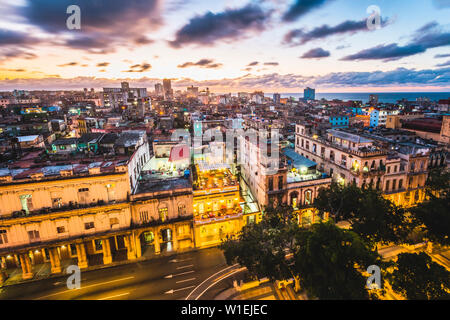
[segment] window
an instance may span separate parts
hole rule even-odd
[[[403,179],[400,179],[399,182],[398,188],[401,189],[402,189],[403,185]]]
[[[85,226],[85,230],[87,230],[95,228],[94,222],[88,222],[84,224]]]
[[[308,205],[312,203],[312,192],[309,190],[305,192],[305,204]]]
[[[28,231],[29,240],[32,241],[39,241],[40,239],[39,231],[35,230],[30,230],[32,231]]]
[[[185,215],[186,213],[186,208],[185,204],[179,204],[178,207],[178,215],[181,216]]]
[[[20,198],[21,205],[23,210],[27,213],[28,213],[33,210],[32,197],[32,195],[28,194],[24,195],[21,195]]]
[[[162,208],[160,208],[159,211],[159,216],[162,222],[164,222],[167,218],[168,212],[168,208],[166,207]]]
[[[268,190],[271,191],[273,190],[273,177],[269,177],[268,184]]]
[[[110,218],[110,224],[111,228],[116,225],[118,226],[119,224],[119,219],[116,217],[112,217],[114,218]]]
[[[66,231],[64,226],[59,226],[61,227],[57,227],[57,233],[59,234],[67,232]]]
[[[345,155],[342,155],[341,158],[341,165],[346,166],[346,161],[347,159]]]
[[[78,189],[78,192],[88,192],[89,190],[89,188],[82,188]]]
[[[396,184],[397,180],[395,179],[394,178],[392,186],[392,190],[395,190],[396,188]]]
[[[313,153],[317,153],[317,145],[315,144],[313,144]]]
[[[52,200],[52,204],[53,208],[60,208],[62,205],[62,199],[60,198],[53,198]]]
[[[0,230],[0,245],[5,244],[9,243],[8,242],[6,231],[7,230]]]
[[[283,176],[279,176],[278,179],[278,189],[281,190],[283,189]]]
[[[149,221],[148,216],[148,211],[141,211],[140,214],[140,220],[143,222],[147,222]]]
[[[389,175],[391,167],[391,166],[387,166],[387,172]]]
[[[390,180],[387,180],[386,182],[386,186],[385,190],[388,191],[389,191],[390,184]]]
[[[94,241],[94,245],[95,251],[101,251],[103,249],[102,240],[97,240],[99,239],[95,240]]]

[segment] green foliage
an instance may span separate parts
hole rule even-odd
[[[310,230],[304,231],[298,234],[297,241],[300,250],[296,256],[296,262],[295,267],[300,276],[300,283],[309,293],[320,299],[368,299],[369,295],[366,286],[366,278],[362,275],[361,271],[366,270],[369,265],[375,264],[379,264],[378,254],[370,249],[368,245],[354,232],[338,228],[330,222],[313,225]],[[360,266],[360,271],[356,266]]]
[[[408,235],[411,231],[413,226],[406,215],[404,209],[396,205],[391,201],[383,197],[381,192],[375,189],[371,186],[362,189],[353,184],[345,186],[334,183],[327,189],[321,189],[313,205],[321,212],[329,212],[332,217],[337,221],[346,220],[350,222],[353,231],[365,239],[373,243],[380,242],[385,243],[389,242],[400,243],[406,242]]]
[[[258,278],[268,277],[272,280],[291,278],[293,274],[285,255],[294,252],[294,235],[299,229],[298,225],[295,221],[295,215],[290,207],[284,206],[275,208],[267,208],[262,223],[246,225],[236,239],[228,238],[222,243],[221,248],[224,252],[226,260],[229,265],[236,263],[246,266],[251,275]]]
[[[450,272],[440,265],[434,262],[427,254],[422,252],[418,254],[408,253],[403,253],[399,255],[393,272],[388,276],[393,289],[395,291],[402,294],[410,300],[425,300],[450,299]]]
[[[425,238],[433,242],[443,245],[450,245],[450,193],[446,193],[445,196],[439,198],[432,195],[431,194],[429,199],[410,209],[410,211],[421,231],[425,234]]]
[[[316,224],[309,229],[299,228],[297,216],[289,206],[280,206],[275,208],[267,208],[262,221],[258,224],[246,225],[236,238],[228,238],[222,243],[221,248],[229,265],[236,263],[246,267],[251,275],[256,278],[268,277],[272,280],[282,280],[294,277],[298,277],[308,293],[320,299],[368,299],[369,295],[365,287],[367,279],[360,273],[370,265],[379,263],[378,254],[374,251],[355,233],[351,231],[340,229],[331,222]]]
[[[435,168],[430,171],[426,184],[426,200],[412,208],[410,210],[411,215],[420,232],[424,233],[424,237],[430,241],[444,245],[450,245],[450,171],[444,168]]]

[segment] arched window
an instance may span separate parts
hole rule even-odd
[[[183,203],[179,203],[178,206],[178,215],[181,216],[185,215],[186,213],[186,205]]]
[[[311,190],[307,190],[306,192],[305,190],[305,203],[306,205],[310,205],[312,202],[312,192]]]
[[[159,217],[162,222],[166,221],[168,217],[168,208],[166,207],[162,207],[158,209],[159,213]]]

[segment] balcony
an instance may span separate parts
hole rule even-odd
[[[28,217],[32,217],[49,214],[62,212],[76,210],[81,209],[92,208],[102,206],[107,206],[115,204],[125,203],[127,201],[122,201],[118,202],[114,201],[108,203],[102,200],[100,200],[94,203],[84,204],[80,204],[76,202],[69,202],[69,204],[58,207],[44,207],[40,209],[36,210],[29,211],[28,214],[25,210],[17,211],[13,212],[12,214],[0,216],[0,220],[5,220],[19,218]]]
[[[194,222],[197,224],[201,224],[213,222],[223,221],[227,219],[239,217],[242,213],[242,208],[240,205],[236,205],[232,208],[223,208],[219,210],[213,211],[207,211],[194,216]]]

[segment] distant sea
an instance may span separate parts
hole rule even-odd
[[[386,92],[378,93],[374,92],[370,93],[320,93],[316,92],[316,100],[319,100],[323,98],[330,100],[337,99],[345,101],[352,100],[359,100],[365,103],[369,101],[369,95],[374,94],[378,95],[378,101],[382,103],[395,103],[399,100],[404,98],[410,101],[416,101],[417,98],[428,98],[432,101],[437,101],[443,99],[450,99],[450,92]],[[284,98],[294,97],[297,101],[299,98],[303,98],[303,93],[280,93],[281,97]],[[273,97],[273,93],[265,93],[265,96]]]

